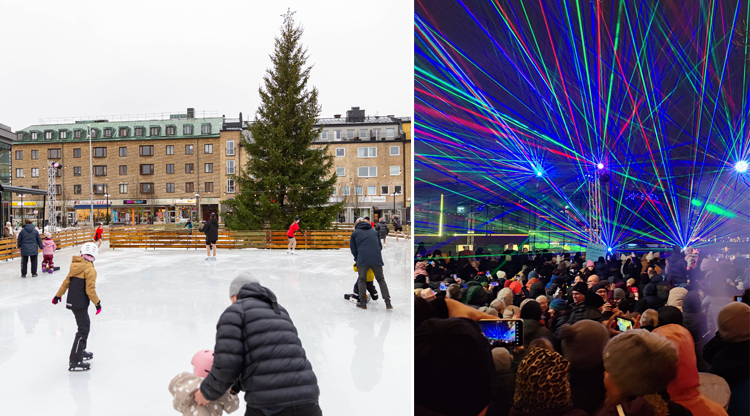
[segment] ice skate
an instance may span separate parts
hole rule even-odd
[[[69,365],[69,371],[86,371],[90,370],[90,364],[86,362],[80,361],[82,362],[70,362]]]
[[[32,277],[36,277],[39,275],[35,274],[32,274]]]
[[[210,261],[212,259],[210,257],[206,257],[205,259],[206,261]]]
[[[48,271],[48,273],[52,274],[54,270],[53,268],[49,268]]]
[[[86,351],[84,351],[83,354],[83,360],[86,361],[91,360],[93,357],[93,353]]]
[[[211,257],[212,262],[213,261],[217,261],[217,259],[214,255],[213,257]]]
[[[373,301],[377,301],[379,297],[377,293],[373,294],[372,295],[372,299]]]

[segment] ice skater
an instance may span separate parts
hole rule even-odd
[[[366,288],[370,295],[370,298],[374,301],[378,300],[378,294],[376,289],[374,285],[374,273],[372,269],[367,271],[366,280]],[[353,292],[350,294],[345,294],[344,298],[353,302],[358,303],[360,299],[358,285],[358,278],[354,285]],[[358,271],[356,262],[353,266],[354,273]],[[365,303],[370,300],[368,298]]]
[[[350,238],[350,249],[358,268],[358,291],[360,300],[356,307],[367,310],[366,301],[367,272],[372,270],[379,285],[381,293],[386,305],[386,309],[393,309],[390,298],[388,287],[383,274],[382,246],[379,237],[378,233],[373,230],[369,221],[359,217],[355,223],[355,229]]]
[[[32,219],[26,219],[23,228],[18,234],[17,245],[21,252],[21,277],[26,279],[28,261],[30,260],[32,277],[37,277],[38,257],[38,250],[43,248],[43,244],[39,232],[34,228]]]
[[[394,232],[396,239],[397,242],[398,240],[399,234],[400,232],[402,236],[405,240],[407,238],[403,232],[403,228],[398,217],[399,216],[393,216],[392,219],[394,228]]]
[[[211,406],[202,406],[197,404],[195,400],[195,394],[200,387],[202,382],[209,373],[212,367],[214,358],[214,351],[210,350],[203,350],[196,353],[191,360],[194,370],[192,374],[188,372],[183,372],[173,378],[169,385],[169,391],[174,397],[173,404],[174,408],[185,416],[221,416],[224,411],[231,413],[235,411],[239,408],[239,399],[236,394],[238,393],[232,389],[228,391],[219,399],[213,402]]]
[[[97,316],[101,311],[101,301],[96,292],[96,282],[97,274],[93,264],[98,254],[98,248],[96,244],[89,242],[81,246],[80,256],[74,256],[70,267],[70,271],[52,301],[54,305],[60,302],[63,295],[68,291],[66,307],[72,311],[75,317],[78,328],[74,340],[69,359],[69,371],[86,371],[90,369],[90,365],[87,361],[93,358],[93,354],[85,350],[90,329],[90,320],[88,312],[89,302],[94,302]]]
[[[54,252],[56,249],[56,245],[52,238],[51,232],[45,232],[45,238],[43,241],[43,254],[42,271],[45,272],[53,273],[54,269],[54,264],[53,260]]]
[[[389,232],[389,229],[384,217],[379,218],[379,222],[375,225],[374,229],[378,232],[383,248],[386,242],[386,238]]]
[[[296,231],[300,231],[304,235],[306,236],[305,232],[301,230],[298,224],[301,220],[299,216],[295,216],[295,220],[291,225],[287,233],[288,241],[288,249],[287,254],[295,254],[294,251],[296,247],[296,240],[295,235]]]
[[[95,231],[94,242],[97,243],[97,247],[100,248],[101,244],[103,231],[103,227],[102,223],[99,223]]]
[[[218,238],[218,231],[219,227],[217,219],[215,213],[210,213],[210,220],[201,227],[198,231],[204,232],[206,237],[206,243],[207,255],[206,260],[216,261],[216,245]],[[213,256],[211,256],[211,249],[213,249]]]

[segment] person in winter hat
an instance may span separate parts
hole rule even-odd
[[[683,321],[682,325],[689,331],[693,339],[695,352],[698,364],[698,370],[701,372],[707,372],[708,366],[702,358],[703,346],[708,338],[703,339],[707,332],[707,328],[706,317],[701,308],[701,300],[700,295],[697,290],[692,290],[688,292],[683,300],[683,312],[682,310]]]
[[[56,249],[56,243],[52,240],[52,236],[50,232],[47,232],[43,241],[43,255],[42,270],[51,273],[54,271],[54,264],[53,260],[54,252]]]
[[[512,303],[514,298],[513,291],[509,288],[504,288],[499,291],[497,298],[503,301],[505,306],[503,318],[508,319],[520,316],[520,308]]]
[[[698,389],[700,382],[696,362],[693,339],[688,330],[678,324],[669,324],[656,328],[653,333],[663,336],[672,342],[678,351],[677,374],[669,385],[667,391],[671,400],[684,406],[695,415],[710,416],[726,416],[727,413],[722,406],[702,395]]]
[[[688,290],[682,287],[675,287],[669,291],[667,303],[668,306],[673,306],[677,308],[681,311],[683,310],[683,300],[687,294]]]
[[[63,295],[67,292],[66,307],[72,311],[75,317],[78,328],[74,340],[69,359],[69,371],[75,371],[80,370],[85,371],[90,369],[90,364],[83,361],[93,359],[93,354],[85,350],[90,329],[90,319],[88,313],[89,302],[95,303],[97,316],[101,311],[101,302],[96,291],[96,284],[97,274],[93,264],[98,255],[98,246],[92,242],[87,242],[81,247],[80,256],[73,257],[69,272],[52,301],[54,305],[60,303]]]
[[[603,355],[603,351],[609,340],[609,333],[606,327],[600,323],[590,320],[584,320],[571,325],[565,325],[561,328],[562,354],[570,363],[568,374],[570,383],[571,397],[575,408],[584,410],[589,414],[594,414],[603,404],[605,399]]]
[[[553,334],[541,323],[542,311],[539,303],[533,300],[528,300],[521,308],[520,317],[523,321],[523,337],[524,347],[528,348],[531,342],[539,338],[545,338],[549,340],[554,340],[555,338]]]
[[[234,386],[219,399],[210,403],[205,406],[198,405],[195,401],[195,392],[199,390],[202,382],[209,373],[213,364],[214,352],[210,350],[203,350],[196,353],[191,362],[194,367],[194,373],[183,372],[174,377],[169,384],[169,391],[174,396],[173,403],[174,409],[186,416],[221,416],[224,411],[231,413],[235,411],[239,408],[239,400],[234,389]]]

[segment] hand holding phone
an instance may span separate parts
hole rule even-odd
[[[494,282],[490,282],[490,286],[498,286],[499,283],[497,282],[492,281]]]
[[[444,282],[441,282],[440,285],[440,289],[441,291],[445,291],[446,290],[446,286]]]
[[[633,329],[634,325],[632,321],[621,317],[616,318],[618,329],[623,332],[630,329]]]
[[[495,320],[480,320],[478,323],[484,335],[493,346],[508,347],[515,347],[523,345],[523,321],[519,319],[499,319]]]

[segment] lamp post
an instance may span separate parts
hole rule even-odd
[[[196,199],[196,222],[198,223],[200,222],[199,211],[199,200],[200,196],[196,191],[195,195]]]
[[[18,195],[21,199],[21,226],[23,226],[23,224],[25,217],[25,206],[23,200],[23,199],[25,196],[24,194],[20,194]]]
[[[90,167],[90,217],[91,227],[93,230],[94,226],[93,205],[93,160],[91,136],[91,125],[87,125],[88,131],[89,145]]]
[[[107,192],[105,195],[107,203],[107,212],[108,224],[107,224],[108,226],[110,221],[111,222],[110,212],[109,205],[109,198],[110,196]]]

